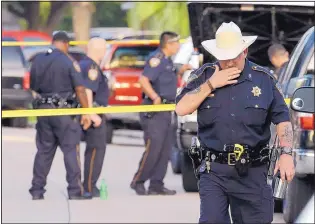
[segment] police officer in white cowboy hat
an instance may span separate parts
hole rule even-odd
[[[176,112],[180,117],[198,110],[198,138],[203,151],[203,160],[198,168],[199,188],[201,204],[199,223],[230,223],[228,208],[230,206],[233,223],[271,223],[273,219],[273,200],[271,187],[267,184],[266,179],[269,159],[268,155],[269,151],[268,145],[270,138],[270,128],[271,122],[277,125],[277,133],[280,139],[281,153],[279,161],[276,166],[275,172],[280,170],[282,180],[292,181],[294,174],[294,166],[292,156],[292,142],[293,137],[288,108],[280,91],[275,84],[275,80],[268,70],[246,59],[249,46],[256,40],[257,36],[243,36],[239,27],[234,22],[222,24],[216,32],[216,39],[202,42],[203,47],[210,53],[217,58],[218,62],[205,64],[192,74],[185,88],[176,97]]]

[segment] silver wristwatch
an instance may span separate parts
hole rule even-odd
[[[292,148],[291,147],[283,146],[285,147],[280,147],[281,151],[280,152],[281,155],[284,154],[292,155]]]

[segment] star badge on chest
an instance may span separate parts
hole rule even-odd
[[[261,89],[257,86],[256,86],[254,87],[253,88],[251,92],[253,93],[254,97],[255,96],[259,97],[262,93],[261,94]]]

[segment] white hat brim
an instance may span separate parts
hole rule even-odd
[[[247,48],[256,40],[258,36],[243,36],[242,39],[243,39],[243,43],[233,48],[229,49],[227,49],[217,48],[215,39],[209,40],[204,41],[201,43],[205,50],[206,50],[216,58],[219,60],[228,60],[236,58],[239,54]]]

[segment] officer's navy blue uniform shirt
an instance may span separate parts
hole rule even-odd
[[[108,104],[109,90],[108,85],[108,81],[106,76],[102,74],[102,72],[100,68],[91,58],[87,57],[86,57],[80,61],[80,66],[81,68],[84,81],[84,86],[89,89],[92,90],[93,94],[93,98],[95,102],[101,106],[107,106]]]
[[[175,101],[177,86],[177,75],[172,61],[170,57],[165,56],[161,49],[157,49],[149,58],[144,68],[143,75],[149,79],[154,90],[161,98],[170,101]]]
[[[31,78],[31,89],[35,91],[43,96],[50,96],[57,93],[62,97],[67,97],[75,92],[75,87],[79,86],[83,86],[83,81],[82,77],[80,73],[80,68],[77,62],[64,53],[57,49],[50,49],[47,53],[43,53],[36,56],[33,61],[30,74]]]
[[[251,147],[258,147],[268,144],[270,139],[270,128],[271,122],[276,124],[290,120],[288,108],[282,95],[276,85],[275,81],[271,76],[268,70],[251,62],[246,59],[245,67],[238,80],[238,84],[230,85],[217,89],[208,96],[201,104],[198,108],[197,121],[198,119],[198,136],[202,146],[223,152],[224,144],[245,144]],[[209,63],[204,65],[192,74],[186,86],[177,96],[176,103],[187,93],[195,89],[211,77],[215,70],[214,64]]]

